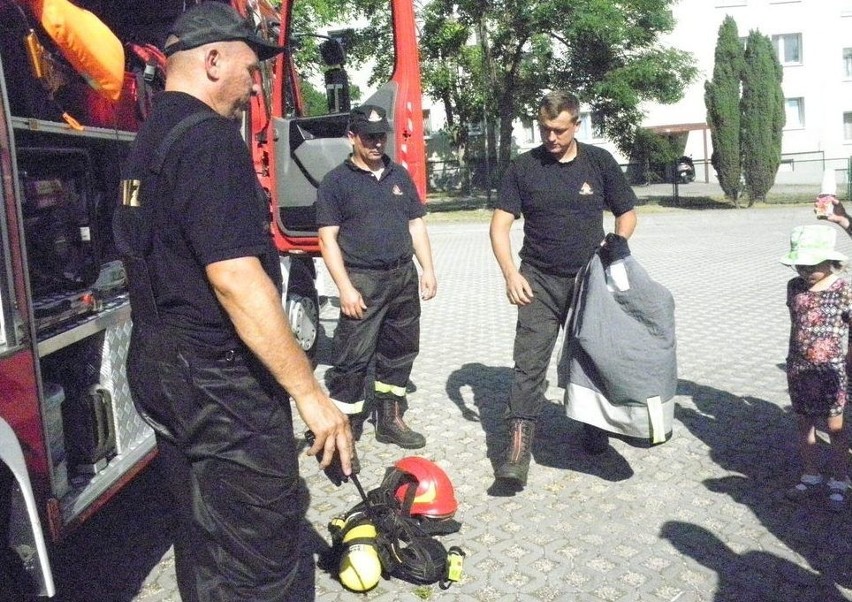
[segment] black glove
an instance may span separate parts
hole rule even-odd
[[[605,237],[604,242],[600,250],[600,256],[604,267],[608,267],[612,262],[628,257],[631,253],[629,248],[627,238],[613,233],[608,233]]]
[[[343,473],[342,466],[340,459],[339,453],[335,452],[331,462],[323,471],[332,483],[339,487],[344,482],[348,481],[349,477]],[[310,430],[305,431],[305,437],[308,447],[313,447],[315,440],[315,434]],[[315,456],[318,462],[321,463],[324,455],[324,450],[320,450]]]

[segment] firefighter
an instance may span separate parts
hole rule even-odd
[[[614,158],[607,151],[577,141],[580,124],[579,101],[572,93],[557,90],[547,94],[540,100],[538,120],[543,144],[515,158],[504,175],[490,227],[492,249],[504,278],[508,301],[518,307],[513,357],[515,362],[506,416],[510,440],[503,459],[495,468],[495,477],[519,489],[526,485],[536,424],[546,401],[544,394],[547,368],[561,327],[565,322],[571,305],[575,277],[604,239],[603,214],[606,209],[614,215],[614,233],[625,240],[631,236],[636,226],[635,196]],[[609,444],[605,432],[590,425],[584,425],[584,448],[593,453],[600,453]],[[510,236],[512,225],[522,215],[524,219],[524,238],[520,253],[520,267],[515,265]]]
[[[390,126],[383,108],[370,104],[351,109],[347,135],[354,151],[345,162],[328,173],[319,186],[316,210],[321,252],[327,268],[339,291],[341,316],[334,335],[331,367],[325,375],[331,397],[348,405],[347,412],[357,440],[368,412],[365,407],[365,385],[369,366],[375,362],[376,440],[409,449],[423,448],[425,437],[411,428],[402,419],[407,406],[406,387],[419,346],[420,301],[434,298],[437,289],[430,244],[424,220],[425,211],[410,175],[402,166],[393,162],[384,152]],[[420,280],[411,255],[415,255],[422,270]]]
[[[347,421],[314,378],[311,364],[296,342],[281,306],[281,274],[271,237],[267,205],[239,128],[239,119],[259,86],[255,77],[260,62],[284,50],[260,39],[234,9],[222,3],[206,2],[192,7],[173,24],[163,50],[168,57],[166,91],[157,97],[153,112],[138,134],[123,173],[123,203],[115,215],[116,238],[128,272],[133,325],[128,361],[128,377],[135,406],[156,431],[163,477],[172,490],[178,521],[174,561],[182,600],[288,600],[297,570],[306,492],[300,477],[289,395],[316,439],[308,454],[321,454],[326,467],[338,451],[345,475],[351,472],[352,435]]]

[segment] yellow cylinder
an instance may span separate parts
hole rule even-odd
[[[343,550],[339,570],[339,576],[343,585],[352,591],[363,592],[370,590],[377,585],[381,577],[381,565],[375,544],[376,532],[375,527],[371,524],[365,523],[348,530],[343,539]]]

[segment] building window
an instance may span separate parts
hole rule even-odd
[[[785,112],[786,118],[785,129],[801,129],[805,127],[804,118],[804,99],[800,97],[801,98],[789,98],[785,99]]]
[[[844,124],[844,140],[848,142],[852,142],[852,112],[845,112],[843,116]]]
[[[801,34],[797,33],[795,34],[785,34],[772,36],[772,40],[779,62],[783,65],[797,65],[802,63]]]
[[[580,112],[580,128],[576,137],[581,140],[598,140],[603,138],[601,123],[600,119],[595,117],[592,112]]]
[[[844,48],[843,52],[844,74],[845,78],[849,78],[852,79],[852,48]]]
[[[522,127],[519,139],[519,143],[524,145],[533,144],[536,142],[536,133],[538,129],[538,123],[539,122],[527,119],[522,119],[521,123]]]

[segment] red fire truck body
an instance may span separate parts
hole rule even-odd
[[[52,596],[56,593],[50,565],[51,548],[103,506],[157,455],[153,432],[135,411],[128,388],[124,365],[132,320],[122,268],[111,245],[111,213],[119,198],[120,168],[162,75],[159,53],[149,44],[189,2],[164,0],[125,3],[129,18],[118,3],[75,0],[69,10],[108,8],[112,12],[94,15],[121,39],[127,52],[125,80],[119,101],[104,100],[63,57],[62,43],[50,38],[39,22],[37,6],[44,0],[0,0],[0,180],[0,534],[0,588],[19,588],[21,594]],[[243,128],[261,183],[269,195],[274,239],[278,248],[287,291],[282,299],[300,344],[309,353],[315,348],[319,326],[315,260],[318,249],[313,209],[318,181],[351,152],[346,135],[348,105],[340,100],[341,77],[328,78],[329,113],[324,115],[306,115],[294,53],[287,51],[262,68],[264,94],[254,99]],[[419,71],[412,0],[391,0],[396,59],[393,77],[365,101],[386,107],[395,130],[388,142],[388,154],[408,168],[425,199],[425,165]],[[300,32],[291,31],[293,0],[275,10],[263,0],[234,0],[233,5],[266,35],[286,45]],[[129,51],[131,38],[142,51]],[[137,36],[143,31],[153,34],[147,41]],[[326,67],[340,72],[342,63]]]

